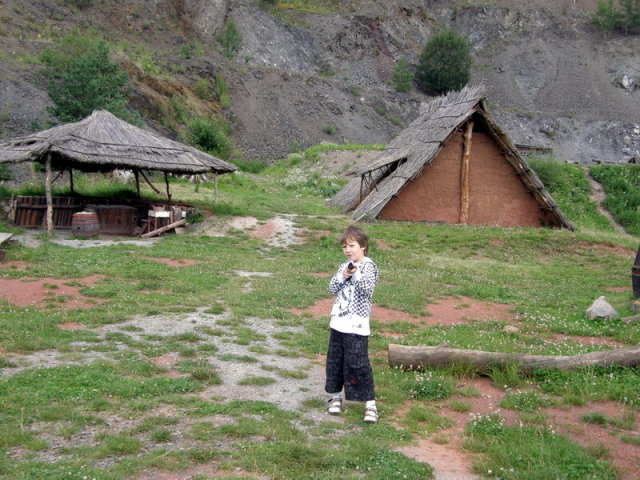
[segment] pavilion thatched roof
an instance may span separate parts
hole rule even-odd
[[[16,138],[6,142],[0,142],[0,163],[40,162],[45,163],[47,155],[51,154],[52,167],[57,169],[70,168],[86,171],[107,171],[115,169],[146,170],[180,174],[192,174],[212,172],[227,173],[237,170],[234,165],[187,145],[166,138],[154,133],[136,127],[118,118],[106,110],[98,110],[79,122],[63,124],[40,132]]]
[[[567,228],[573,230],[573,226],[557,205],[538,177],[507,136],[495,122],[484,101],[484,88],[480,86],[468,86],[458,92],[453,92],[422,104],[417,118],[403,131],[393,139],[387,147],[371,163],[357,171],[356,176],[331,199],[331,203],[346,210],[354,210],[353,219],[357,221],[367,218],[376,218],[391,199],[398,195],[405,185],[420,175],[424,167],[430,165],[450,137],[472,116],[482,122],[488,132],[503,152],[505,159],[509,162],[546,214],[553,226]]]

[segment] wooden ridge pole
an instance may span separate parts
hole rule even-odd
[[[469,204],[469,199],[470,195],[469,190],[469,169],[471,149],[473,125],[473,121],[469,120],[467,123],[464,135],[464,147],[461,170],[461,199],[460,222],[462,224],[468,224]]]

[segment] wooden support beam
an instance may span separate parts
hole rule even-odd
[[[141,174],[143,178],[152,189],[152,190],[158,194],[159,194],[162,192],[152,184],[150,180],[142,170],[140,170],[140,174]]]
[[[168,174],[165,170],[164,174],[166,189],[167,197],[170,202],[171,200],[171,195],[169,186],[168,175]]]
[[[51,153],[48,153],[46,158],[45,167],[46,171],[45,184],[45,188],[47,208],[46,217],[47,234],[52,237],[53,233],[53,206],[51,185],[52,183],[51,155]]]
[[[148,238],[156,236],[186,224],[186,220],[182,219],[165,226],[152,231],[141,235],[141,238]]]
[[[134,171],[133,169],[136,185],[137,198],[141,198],[140,182],[139,175],[140,174],[139,170],[135,169]]]
[[[469,204],[470,199],[469,184],[469,172],[471,148],[473,125],[473,121],[469,120],[467,123],[464,135],[464,148],[461,169],[461,193],[460,224],[468,224]]]
[[[214,208],[217,208],[218,204],[218,174],[217,170],[214,174]]]

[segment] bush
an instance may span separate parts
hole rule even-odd
[[[470,78],[471,57],[469,41],[465,37],[450,30],[442,30],[428,41],[422,51],[416,71],[416,78],[421,89],[426,92],[439,94],[462,89],[468,82]]]
[[[409,64],[406,58],[403,57],[399,58],[393,71],[392,78],[392,82],[395,87],[397,92],[407,92],[411,91],[414,76],[412,72]]]
[[[55,46],[47,47],[39,57],[46,67],[44,72],[48,79],[48,93],[54,105],[49,108],[50,112],[64,122],[77,121],[100,109],[107,110],[117,116],[133,123],[140,123],[136,115],[127,108],[129,90],[126,86],[128,81],[128,74],[109,59],[109,49],[105,41],[95,36],[74,32],[57,42]]]
[[[201,117],[197,117],[187,123],[185,138],[186,143],[213,155],[227,160],[231,154],[232,146],[227,134],[227,129],[217,118],[213,117],[206,119]]]
[[[231,98],[229,92],[228,93],[229,87],[221,73],[215,73],[215,91],[218,97],[220,105],[224,108],[228,108],[231,104]]]
[[[230,20],[226,24],[222,34],[217,37],[222,49],[222,54],[230,59],[234,58],[240,50],[242,42],[242,36],[234,21]]]
[[[0,180],[11,180],[12,178],[12,173],[10,168],[8,164],[4,163],[0,165]]]
[[[626,33],[637,31],[640,26],[640,0],[617,0],[617,3],[612,0],[599,0],[597,9],[592,16],[592,18],[597,27],[608,32],[616,30],[620,30]]]
[[[195,86],[195,92],[198,97],[203,100],[207,100],[209,97],[209,92],[210,84],[209,80],[204,78],[199,78]]]
[[[81,9],[87,7],[92,6],[93,2],[93,0],[64,0],[64,4],[72,5],[73,6]]]

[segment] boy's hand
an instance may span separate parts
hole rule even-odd
[[[356,266],[351,262],[349,262],[349,263],[343,271],[343,275],[346,279],[350,277],[357,271],[358,267]]]

